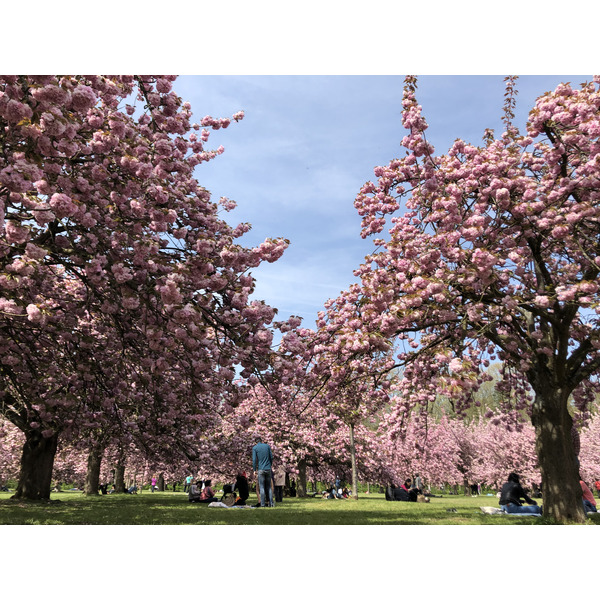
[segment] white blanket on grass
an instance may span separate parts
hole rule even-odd
[[[222,502],[216,501],[217,502],[212,502],[208,504],[208,507],[227,508],[239,508],[244,509],[255,508],[255,507],[248,505],[240,505],[228,506]]]
[[[484,514],[491,515],[498,515],[503,514],[501,515],[516,516],[530,516],[541,517],[541,514],[531,513],[505,513],[502,509],[495,507],[488,507],[484,506],[479,508]]]

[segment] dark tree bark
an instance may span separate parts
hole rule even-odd
[[[39,500],[50,500],[51,482],[54,461],[58,443],[58,433],[46,438],[37,430],[29,430],[24,432],[26,437],[21,459],[21,469],[17,489],[12,498],[18,499]]]
[[[85,493],[87,496],[98,495],[100,479],[100,472],[103,455],[103,448],[100,444],[96,443],[92,445],[88,456],[85,487]]]
[[[469,483],[467,479],[464,476],[463,481],[463,487],[464,495],[466,496],[470,496],[471,494],[471,488]]]
[[[306,470],[307,466],[306,463],[306,459],[303,458],[298,461],[298,468],[299,474],[297,480],[297,488],[296,492],[298,497],[306,497],[307,493],[307,481]]]
[[[157,485],[159,491],[164,492],[165,490],[165,484],[164,475],[165,474],[161,473],[158,478]]]
[[[579,472],[572,434],[573,421],[567,409],[569,391],[557,389],[546,383],[537,388],[532,419],[536,434],[536,450],[542,478],[542,491],[544,516],[563,523],[567,522],[584,523],[586,519],[582,501],[582,492],[579,480]]]
[[[115,467],[115,489],[116,493],[124,493],[125,491],[124,475],[125,471],[125,467],[124,463],[118,463]]]

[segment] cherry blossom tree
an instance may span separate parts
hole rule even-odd
[[[385,448],[393,477],[390,481],[398,485],[406,479],[418,473],[426,484],[441,487],[447,485],[468,487],[468,482],[473,480],[472,465],[476,458],[476,451],[471,430],[467,424],[455,418],[451,419],[443,413],[439,419],[433,417],[424,410],[418,408],[407,414],[395,411],[392,407],[382,418],[379,429],[381,436],[389,442]]]
[[[215,437],[215,441],[223,450],[222,456],[228,460],[229,473],[242,469],[251,470],[250,456],[255,436],[259,435],[272,446],[276,463],[283,466],[289,475],[296,479],[298,495],[305,495],[308,480],[330,482],[338,476],[348,480],[352,477],[353,465],[358,477],[365,481],[378,482],[387,479],[386,464],[381,458],[380,450],[382,441],[376,430],[376,426],[366,420],[357,420],[353,428],[354,447],[350,443],[350,428],[345,419],[335,413],[329,405],[293,385],[288,386],[287,393],[280,385],[276,396],[257,383],[239,405],[224,417],[220,431]],[[218,464],[219,455],[212,451],[210,456],[206,456],[207,464]],[[360,460],[352,460],[353,448]]]
[[[264,261],[278,260],[288,243],[283,239],[269,239],[256,248],[245,248],[236,242],[251,226],[230,227],[219,217],[219,207],[195,178],[195,167],[223,152],[205,149],[210,129],[221,129],[244,116],[239,112],[230,119],[205,118],[192,124],[191,107],[171,90],[174,77],[4,76],[0,82],[0,412],[26,434],[17,498],[49,498],[52,465],[59,440],[112,424],[119,435],[136,435],[146,445],[157,436],[184,439],[230,397],[224,389],[231,388],[237,366],[259,370],[267,367],[272,334],[268,328],[276,310],[249,298],[255,287],[250,271]],[[223,210],[233,209],[232,201],[220,199]]]
[[[589,422],[582,428],[581,433],[580,470],[581,475],[587,483],[600,480],[600,416],[597,411],[591,418]]]
[[[488,129],[481,147],[457,140],[445,155],[436,155],[425,134],[427,125],[416,99],[416,78],[406,78],[402,119],[408,133],[402,141],[407,155],[375,169],[376,182],[366,182],[354,202],[362,220],[362,237],[377,236],[387,229],[385,236],[375,239],[376,250],[356,272],[360,279],[364,327],[396,342],[400,364],[404,365],[402,392],[406,400],[427,405],[440,390],[454,399],[458,414],[465,411],[485,377],[480,369],[496,358],[504,362],[503,392],[510,397],[515,409],[529,410],[536,434],[536,446],[542,481],[545,515],[560,522],[585,521],[571,432],[573,420],[568,409],[570,398],[581,411],[593,400],[600,363],[599,294],[600,246],[598,242],[600,151],[600,97],[596,83],[583,84],[579,90],[566,83],[539,98],[531,111],[524,135],[514,126],[515,78],[507,78],[504,112],[505,131],[498,138]]]
[[[518,471],[527,487],[539,486],[541,480],[535,449],[535,434],[533,426],[523,415],[514,411],[507,413],[491,411],[477,420],[470,422],[444,414],[437,418],[422,410],[417,410],[400,424],[393,409],[385,415],[380,425],[380,433],[390,441],[386,451],[397,483],[418,472],[426,483],[436,486],[463,486],[466,493],[470,493],[470,484],[479,483],[499,490],[511,471]]]
[[[358,500],[358,476],[360,468],[357,462],[356,432],[389,401],[388,392],[391,384],[387,374],[395,362],[390,354],[391,344],[379,334],[371,332],[363,323],[359,286],[354,285],[335,299],[326,301],[324,311],[319,312],[316,330],[305,329],[292,320],[280,327],[283,335],[279,348],[271,363],[270,377],[262,380],[266,388],[278,402],[291,406],[289,399],[297,399],[306,405],[303,411],[314,405],[308,414],[319,414],[316,404],[344,424],[348,434],[348,447],[351,465],[352,497]]]
[[[7,480],[17,480],[20,466],[20,450],[23,444],[23,435],[21,431],[11,423],[1,418],[0,419],[0,485],[4,485]]]
[[[472,431],[473,440],[477,450],[475,459],[473,463],[473,474],[474,480],[491,486],[498,490],[505,481],[509,473],[513,471],[519,473],[524,485],[531,488],[533,485],[540,486],[541,478],[535,447],[535,430],[525,417],[517,412],[513,411],[507,413],[497,412],[490,414],[473,424]]]

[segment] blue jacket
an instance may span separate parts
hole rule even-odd
[[[271,470],[271,468],[273,457],[271,449],[269,445],[261,442],[255,445],[252,450],[253,471],[264,470]]]

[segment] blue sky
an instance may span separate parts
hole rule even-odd
[[[309,328],[326,299],[336,295],[353,281],[352,272],[371,247],[361,240],[353,200],[363,183],[373,177],[373,168],[394,158],[400,152],[402,73],[465,75],[420,78],[418,97],[430,126],[428,137],[442,153],[457,136],[478,143],[486,126],[499,130],[504,87],[502,73],[539,73],[544,77],[520,78],[519,114],[525,114],[535,98],[564,78],[547,75],[564,72],[588,73],[597,67],[597,37],[594,26],[600,16],[600,4],[571,0],[567,5],[556,0],[505,0],[501,3],[483,3],[479,0],[430,0],[427,4],[373,0],[363,4],[332,0],[295,4],[272,0],[228,0],[176,3],[105,1],[100,5],[67,0],[57,3],[34,2],[24,20],[23,3],[8,3],[3,9],[4,22],[16,25],[3,30],[3,73],[183,73],[175,88],[192,106],[196,116],[224,117],[245,109],[246,119],[224,131],[212,132],[210,147],[225,146],[225,154],[198,169],[198,178],[218,199],[222,194],[238,202],[238,208],[226,217],[233,223],[249,221],[254,230],[244,237],[246,245],[257,244],[266,237],[283,235],[293,243],[278,263],[258,268],[256,296],[279,308],[281,317],[298,314]],[[386,528],[366,527],[357,535],[353,529],[336,528],[337,547],[358,547],[355,561],[347,552],[329,552],[326,561],[306,562],[314,543],[314,529],[294,530],[294,543],[272,558],[271,583],[289,586],[289,563],[306,569],[313,582],[351,570],[356,559],[357,573],[377,573],[380,584],[396,584],[395,539]],[[470,573],[481,584],[489,568],[487,553],[473,554],[472,549],[488,541],[477,527],[450,534],[437,527],[414,538],[414,562],[408,561],[416,578],[434,563],[438,578],[448,589],[464,583],[464,557],[469,555]],[[166,529],[140,528],[135,530],[141,547],[131,559],[144,580],[151,580],[154,593],[170,592],[175,577],[182,580],[197,569],[197,553],[187,552],[192,534],[180,552],[164,559],[168,577],[157,578],[153,569],[156,543],[166,542]],[[68,575],[79,584],[90,578],[117,547],[112,539],[102,543],[92,561],[88,552]],[[258,530],[268,544],[278,544],[282,530],[235,528],[240,548],[253,548]],[[544,593],[544,582],[519,572],[511,574],[524,595]],[[499,552],[513,548],[513,535],[495,527],[492,541]],[[237,579],[251,582],[255,576],[254,561],[236,561]],[[7,588],[30,568],[16,551]],[[352,587],[354,595],[372,595],[372,577],[357,578]],[[441,559],[431,556],[432,542],[442,548],[448,542],[462,550]],[[31,540],[16,528],[5,545],[24,550]],[[230,576],[230,568],[207,558],[214,582]],[[55,578],[63,567],[62,554],[40,566]],[[542,549],[540,533],[540,527],[526,533],[529,544]],[[535,571],[543,570],[545,555],[543,550],[531,559]],[[379,552],[360,552],[361,547],[385,549]],[[568,563],[577,559],[575,554],[560,557]],[[81,528],[76,543],[89,534]],[[588,77],[567,78],[578,83]]]
[[[404,154],[399,144],[405,133],[401,123],[402,76],[326,76],[273,76],[182,76],[176,83],[175,90],[191,104],[197,122],[204,116],[225,117],[244,109],[246,118],[224,130],[212,132],[207,147],[215,149],[222,144],[226,151],[214,160],[197,167],[197,177],[216,199],[223,195],[237,202],[236,210],[222,215],[232,224],[250,222],[253,230],[241,239],[244,245],[257,245],[268,237],[283,236],[292,243],[280,260],[254,270],[257,281],[255,297],[279,309],[279,319],[294,314],[303,317],[305,326],[312,327],[327,298],[335,297],[355,280],[352,273],[371,249],[372,242],[360,238],[360,219],[352,203],[364,182],[374,179],[373,168]],[[427,76],[419,77],[417,96],[429,125],[428,138],[439,152],[445,152],[457,136],[478,145],[487,126],[501,134],[504,76]],[[577,85],[589,76],[521,76],[518,81],[517,124],[523,125],[536,97],[565,80]]]

